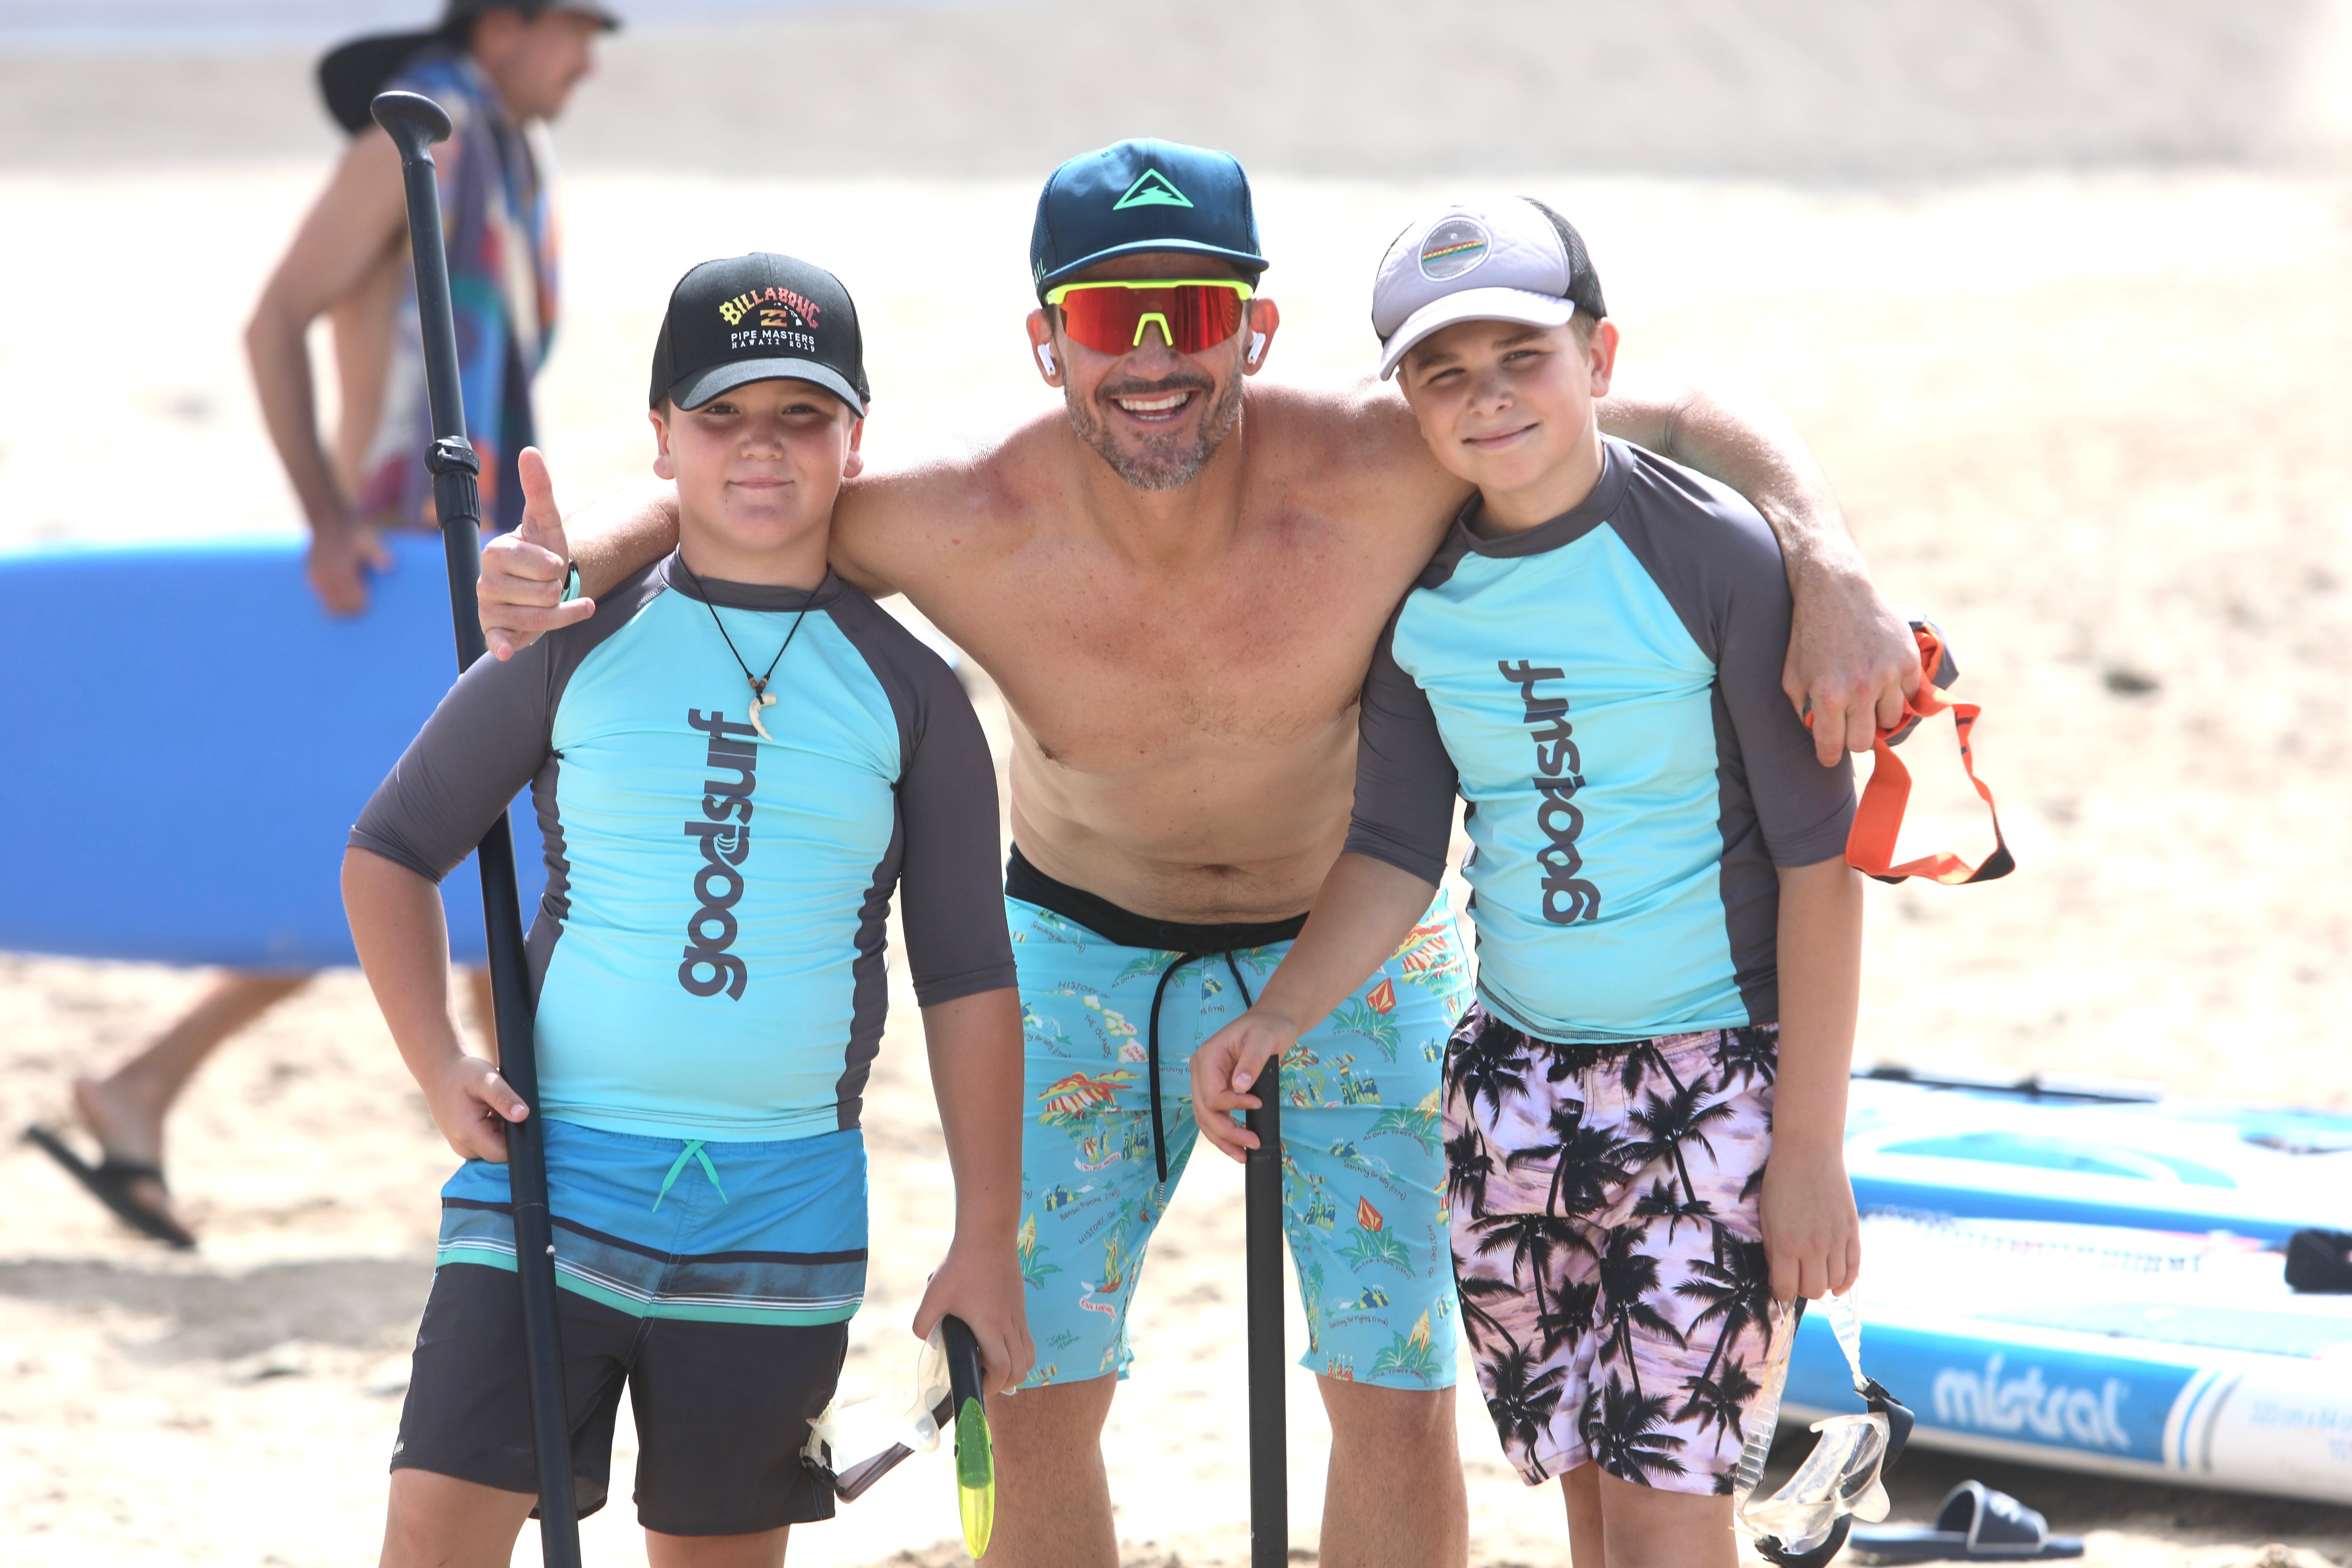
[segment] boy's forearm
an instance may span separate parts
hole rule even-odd
[[[678,510],[675,486],[666,481],[649,481],[645,485],[611,492],[564,519],[563,527],[572,561],[581,574],[581,596],[596,599],[631,574],[668,553],[677,544]]]
[[[933,1086],[955,1185],[957,1238],[1013,1249],[1020,1202],[1023,1075],[1023,1033],[1018,991],[1003,986],[922,1008]]]
[[[446,921],[437,887],[414,870],[364,849],[347,848],[342,874],[343,900],[360,962],[403,1058],[421,1086],[464,1047],[452,1004]]]
[[[1367,855],[1341,854],[1318,890],[1307,924],[1259,997],[1255,1010],[1263,1017],[1280,1020],[1297,1033],[1313,1027],[1394,952],[1432,901],[1437,886],[1410,872]]]
[[[1778,933],[1780,1026],[1773,1112],[1773,1147],[1825,1156],[1842,1150],[1859,998],[1864,897],[1862,879],[1841,858],[1780,869]]]

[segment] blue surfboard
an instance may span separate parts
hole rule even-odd
[[[0,950],[112,959],[303,970],[356,962],[339,896],[340,864],[351,823],[456,677],[446,573],[438,537],[394,537],[394,569],[376,578],[367,613],[346,620],[327,616],[305,584],[301,541],[270,537],[119,547],[79,545],[0,552]],[[478,877],[471,859],[443,884],[455,958],[478,963],[485,952]],[[526,923],[545,886],[541,838],[526,794],[511,816]]]

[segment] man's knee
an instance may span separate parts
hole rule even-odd
[[[1049,1461],[1097,1445],[1116,1392],[1118,1378],[1107,1374],[1094,1378],[1023,1389],[1013,1394],[992,1394],[987,1398],[992,1447],[1014,1464],[1032,1458]]]
[[[1454,1388],[1398,1389],[1323,1376],[1317,1379],[1337,1442],[1361,1437],[1426,1458],[1433,1451],[1453,1452],[1457,1447]]]

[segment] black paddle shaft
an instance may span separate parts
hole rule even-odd
[[[1279,1088],[1280,1058],[1270,1058],[1251,1087],[1260,1108],[1245,1112],[1245,1125],[1256,1135],[1257,1146],[1247,1152],[1244,1173],[1245,1258],[1251,1494],[1252,1568],[1284,1568],[1288,1553],[1282,1248],[1284,1244]]]
[[[557,1287],[526,963],[511,829],[503,811],[478,847],[500,1072],[532,1114],[506,1131],[539,1490],[543,1556],[548,1568],[578,1568],[581,1559],[556,1294]],[[426,457],[445,550],[458,665],[461,674],[487,652],[475,589],[479,569],[478,458],[468,442],[432,144],[449,136],[452,124],[441,107],[422,95],[394,90],[375,97],[371,111],[401,153],[434,441]]]

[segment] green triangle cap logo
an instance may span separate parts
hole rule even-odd
[[[1114,211],[1146,205],[1168,205],[1190,208],[1194,205],[1180,192],[1166,176],[1155,169],[1146,169],[1114,205]]]

